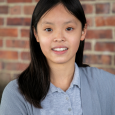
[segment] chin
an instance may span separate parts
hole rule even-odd
[[[52,62],[58,64],[63,64],[69,62],[66,60],[56,60]]]

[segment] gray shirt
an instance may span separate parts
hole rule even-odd
[[[43,108],[44,109],[39,109],[34,107],[34,106],[27,102],[25,98],[21,95],[18,89],[19,88],[17,83],[17,79],[16,79],[12,81],[5,87],[2,97],[1,105],[0,110],[0,115],[82,115],[81,101],[80,90],[81,90],[80,86],[80,82],[79,69],[76,63],[75,64],[75,70],[72,82],[71,83],[69,88],[65,91],[55,86],[50,82],[50,87],[46,97],[41,103],[41,105]]]

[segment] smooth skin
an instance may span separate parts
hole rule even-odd
[[[45,55],[50,68],[50,77],[51,83],[60,88],[64,91],[66,91],[69,87],[73,78],[75,67],[74,68],[76,52],[78,51],[80,40],[83,41],[85,38],[87,30],[87,26],[86,24],[84,30],[82,30],[82,25],[80,21],[73,15],[60,3],[54,7],[42,16],[40,20],[37,25],[37,30],[36,32],[34,28],[34,34],[36,39],[40,44],[41,49],[44,55]],[[59,55],[60,54],[55,54],[53,50],[51,49],[58,46],[66,46],[68,49],[66,53]],[[69,23],[64,23],[67,22]]]

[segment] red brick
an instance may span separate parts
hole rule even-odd
[[[8,14],[8,6],[0,6],[0,14]]]
[[[6,43],[7,48],[8,47],[21,48],[29,48],[29,41],[21,40],[7,40]]]
[[[29,37],[29,32],[31,32],[27,29],[21,29],[21,37]]]
[[[14,15],[21,14],[21,6],[13,6],[11,7],[10,7],[9,11],[11,15]]]
[[[15,26],[20,25],[30,26],[31,20],[30,18],[7,18],[7,25],[17,25]]]
[[[21,52],[21,59],[24,60],[30,60],[30,52]]]
[[[100,29],[102,30],[88,30],[86,36],[87,39],[101,39],[106,38],[111,39],[112,37],[112,30],[104,30]]]
[[[85,50],[91,50],[91,43],[87,42],[85,42],[84,49]]]
[[[8,18],[7,21],[7,25],[22,25],[23,19],[24,18]]]
[[[105,16],[103,17],[96,17],[95,22],[97,27],[98,26],[115,26],[115,17],[114,16],[110,16],[110,17]]]
[[[4,46],[3,45],[3,40],[0,40],[0,47]]]
[[[0,0],[0,2],[4,2],[4,0]]]
[[[115,52],[115,42],[108,42],[110,43],[106,42],[97,42],[95,46],[95,50],[98,51],[106,51]]]
[[[4,68],[3,69],[7,70],[11,70],[22,71],[26,69],[29,64],[23,63],[18,63],[8,62],[4,62],[3,65]]]
[[[88,14],[93,13],[93,5],[91,4],[82,4],[82,6],[84,10],[85,13]]]
[[[101,4],[96,4],[96,13],[98,14],[102,14],[100,13],[106,14],[110,12],[110,3],[99,3]]]
[[[7,36],[10,37],[17,37],[18,35],[18,30],[17,29],[5,28],[0,28],[0,36],[7,37]]]
[[[87,20],[87,25],[89,26],[93,26],[93,18],[92,17],[88,17]]]
[[[115,13],[115,2],[112,7],[112,12]]]
[[[24,14],[31,15],[32,15],[33,11],[35,7],[36,6],[24,6]]]
[[[111,64],[111,60],[112,60],[111,56],[107,55],[90,55],[86,54],[88,55],[84,55],[84,63],[91,64],[103,64],[110,65]]]
[[[113,68],[108,68],[98,67],[99,69],[103,69],[103,70],[108,72],[112,74],[115,74],[115,69]]]
[[[26,2],[24,3],[32,2],[32,0],[7,0],[8,3],[17,3],[21,2],[23,3]]]
[[[0,18],[0,25],[3,25],[4,23],[4,19],[2,18]]]
[[[30,26],[31,22],[31,18],[24,18],[23,23],[23,25],[28,26]]]
[[[12,59],[10,60],[18,59],[18,52],[14,51],[6,51],[0,50],[0,59]]]

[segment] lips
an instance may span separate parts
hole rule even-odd
[[[53,47],[52,50],[56,55],[60,55],[64,54],[68,51],[68,47],[64,46],[55,46],[57,47]]]

